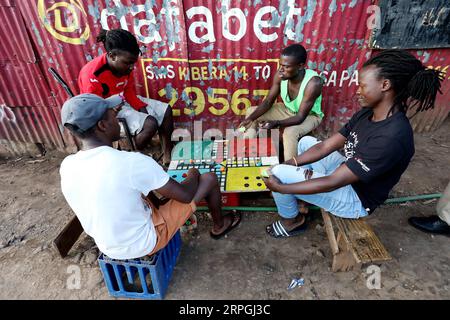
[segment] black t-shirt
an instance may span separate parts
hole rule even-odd
[[[377,122],[371,122],[373,111],[368,108],[364,108],[352,116],[347,124],[339,131],[347,140],[344,147],[347,166],[360,180],[352,185],[363,205],[370,214],[387,199],[390,191],[399,180],[401,176],[406,169],[415,151],[413,132],[408,119],[403,112],[398,112],[384,120]]]

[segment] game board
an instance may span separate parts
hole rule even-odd
[[[171,162],[168,169],[168,174],[174,179],[179,182],[183,181],[187,174],[187,171],[191,168],[197,168],[201,173],[214,172],[218,177],[220,188],[222,192],[247,192],[268,191],[261,177],[261,169],[266,168],[279,163],[276,149],[270,138],[268,139],[235,139],[231,141],[227,140],[204,141],[182,142],[176,145],[174,149]]]

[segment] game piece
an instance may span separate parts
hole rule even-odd
[[[261,172],[261,176],[267,178],[269,178],[269,174],[267,169],[266,168],[262,168],[260,172]]]

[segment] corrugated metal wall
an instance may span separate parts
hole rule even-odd
[[[366,24],[372,13],[368,9],[372,1],[344,0],[301,1],[287,0],[235,0],[219,1],[177,0],[0,0],[0,24],[2,32],[2,46],[0,50],[0,142],[15,145],[22,142],[44,144],[49,148],[74,148],[75,144],[68,134],[60,132],[59,110],[67,95],[46,70],[52,66],[62,75],[74,92],[78,91],[76,80],[80,69],[85,63],[103,52],[103,47],[95,42],[95,37],[102,27],[108,29],[120,27],[134,33],[145,50],[136,72],[138,94],[170,102],[177,126],[193,129],[194,120],[201,120],[202,129],[217,128],[223,132],[239,123],[246,107],[260,103],[270,87],[273,75],[276,71],[281,50],[287,45],[298,42],[302,43],[308,50],[308,67],[316,70],[327,79],[323,94],[323,108],[326,115],[321,129],[327,132],[336,131],[359,107],[354,97],[357,86],[357,71],[372,52],[368,46],[370,33]],[[417,131],[434,130],[447,116],[449,109],[450,86],[448,76],[444,84],[444,95],[439,97],[434,111],[418,115],[412,122]],[[450,65],[450,49],[412,50],[427,65],[443,69]]]
[[[50,148],[64,148],[64,143],[56,120],[51,109],[56,106],[47,82],[42,73],[39,59],[34,50],[20,10],[14,1],[7,1],[3,1],[0,6],[0,14],[2,34],[2,45],[0,49],[0,65],[1,69],[0,84],[0,140],[3,145],[7,144],[7,152],[15,154],[22,153],[36,144],[44,145]]]

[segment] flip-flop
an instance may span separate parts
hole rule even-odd
[[[277,221],[267,226],[266,227],[266,232],[271,236],[275,238],[284,238],[296,236],[306,231],[307,227],[307,220],[305,219],[303,224],[288,232],[282,224],[280,220]]]
[[[237,227],[240,223],[242,219],[241,213],[240,212],[236,212],[232,214],[233,218],[233,220],[231,224],[223,231],[219,234],[213,234],[210,230],[210,235],[213,239],[217,239],[216,240],[221,238],[227,234],[232,230]]]

